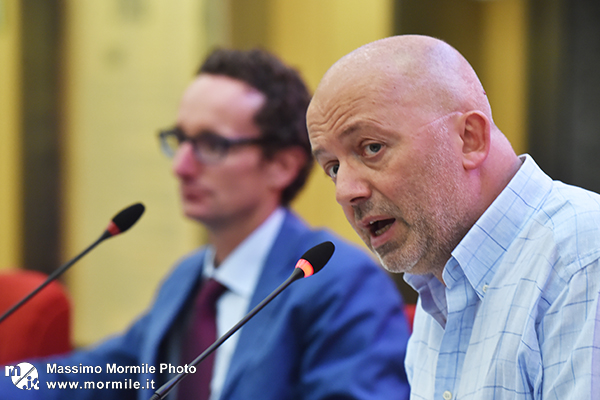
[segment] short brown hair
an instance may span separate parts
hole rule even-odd
[[[198,71],[198,74],[208,74],[225,76],[245,82],[265,95],[266,99],[265,103],[255,116],[254,121],[261,131],[262,137],[267,139],[267,144],[263,146],[265,157],[272,157],[278,150],[295,146],[301,148],[306,155],[306,161],[296,178],[282,193],[281,204],[287,206],[295,197],[304,185],[312,167],[313,162],[306,124],[306,113],[311,96],[305,84],[297,71],[286,65],[271,53],[261,49],[253,49],[248,51],[225,49],[217,49],[208,56]]]

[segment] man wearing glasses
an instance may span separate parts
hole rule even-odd
[[[208,231],[209,245],[183,258],[162,285],[151,308],[124,334],[58,362],[62,365],[84,365],[155,366],[156,372],[120,374],[118,378],[144,382],[155,381],[155,389],[172,376],[174,371],[158,371],[159,365],[186,366],[215,338],[207,340],[204,309],[208,292],[215,288],[216,338],[223,334],[289,276],[300,256],[310,247],[330,239],[337,248],[326,268],[314,277],[294,283],[216,351],[214,359],[208,358],[172,392],[172,399],[324,400],[329,399],[408,399],[408,389],[403,364],[408,331],[399,294],[390,279],[367,255],[325,231],[312,231],[287,208],[304,183],[313,165],[305,118],[310,96],[298,73],[264,51],[215,50],[206,60],[181,100],[175,127],[159,132],[162,150],[172,159],[172,171],[178,180],[184,215],[203,224]],[[149,399],[154,390],[123,390],[106,391],[56,391],[47,395],[69,398]],[[40,374],[40,380],[115,380],[116,375]]]

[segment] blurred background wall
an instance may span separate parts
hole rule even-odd
[[[74,306],[75,344],[85,345],[125,328],[149,304],[159,282],[178,258],[204,242],[202,229],[182,217],[169,162],[159,154],[156,131],[173,124],[180,96],[206,53],[216,46],[243,48],[260,46],[278,54],[283,60],[299,69],[313,90],[328,67],[346,53],[373,40],[400,33],[426,33],[448,41],[468,58],[480,75],[493,107],[495,122],[510,139],[518,153],[531,152],[542,167],[555,178],[600,191],[599,123],[600,97],[600,3],[581,0],[44,0],[0,0],[0,269],[23,268],[50,272],[98,238],[112,216],[127,205],[140,201],[147,206],[146,214],[130,232],[104,243],[64,275]],[[322,171],[315,169],[306,189],[292,206],[312,225],[327,227],[360,244],[334,200],[334,188]]]

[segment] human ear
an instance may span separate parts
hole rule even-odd
[[[308,155],[299,147],[290,147],[278,151],[269,162],[269,170],[268,172],[271,185],[274,188],[282,191],[286,188],[295,180],[306,161]]]
[[[462,158],[464,168],[469,170],[478,168],[487,157],[490,149],[491,125],[490,121],[484,114],[479,111],[470,111],[462,115],[462,124],[460,124],[462,144]]]

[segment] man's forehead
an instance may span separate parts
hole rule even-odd
[[[392,93],[388,89],[388,85],[391,80],[387,76],[380,74],[371,75],[356,70],[354,74],[346,73],[339,73],[331,76],[318,87],[314,94],[307,113],[308,123],[321,123],[320,119],[333,117],[337,113],[368,103],[378,102],[385,97],[389,98]]]
[[[352,142],[352,140],[358,136],[363,129],[368,129],[366,124],[359,122],[343,127],[345,128],[337,132],[328,132],[324,133],[326,141],[329,138],[329,143],[333,143],[338,144],[342,146],[349,146]],[[326,153],[327,143],[322,147],[317,144],[314,148],[313,153],[316,159],[320,155]]]

